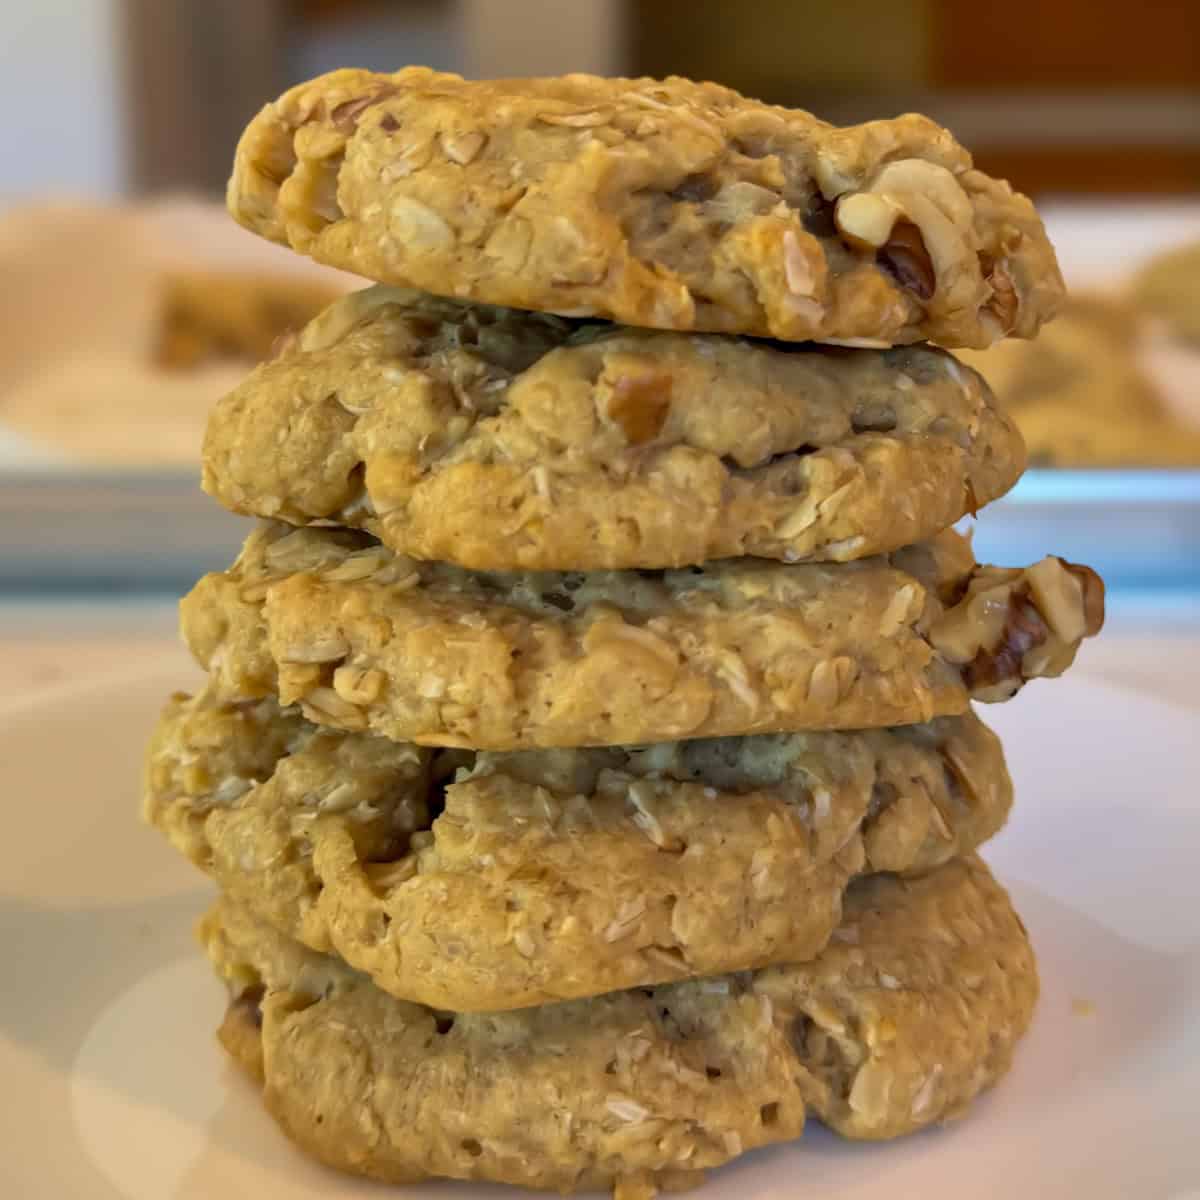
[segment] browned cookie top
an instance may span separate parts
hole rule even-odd
[[[790,340],[852,340],[878,346],[932,339],[948,346],[985,346],[1005,335],[1031,337],[1057,307],[1063,288],[1053,250],[1029,199],[973,168],[970,157],[945,129],[916,114],[839,129],[801,111],[765,105],[716,84],[577,76],[479,82],[412,66],[390,75],[342,69],[293,88],[253,119],[239,145],[227,198],[234,217],[256,233],[368,278],[466,299],[667,329],[744,333]]]

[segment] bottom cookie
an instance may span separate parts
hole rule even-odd
[[[884,875],[860,879],[847,892],[844,918],[828,949],[811,963],[697,980],[506,1013],[449,1014],[394,998],[339,961],[290,941],[228,899],[221,899],[200,926],[209,957],[234,994],[219,1036],[228,1051],[262,1083],[267,1106],[290,1138],[328,1165],[395,1183],[444,1176],[567,1191],[613,1186],[620,1200],[635,1200],[699,1180],[699,1174],[756,1147],[797,1137],[810,1114],[849,1138],[887,1139],[956,1115],[1008,1069],[1015,1043],[1029,1023],[1038,988],[1032,949],[1007,896],[980,860],[971,856],[913,880]]]

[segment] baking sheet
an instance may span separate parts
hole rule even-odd
[[[28,467],[0,480],[0,586],[12,588],[186,589],[199,573],[228,565],[249,530],[249,522],[227,512],[200,491],[197,471],[117,472],[100,470],[72,473]],[[976,521],[968,522],[980,560],[1019,566],[1052,553],[1090,565],[1101,573],[1110,587],[1194,589],[1200,592],[1200,470],[1033,470],[1028,471],[1009,496],[988,506]]]
[[[972,526],[978,559],[1009,566],[1033,562],[1049,553],[1089,565],[1100,573],[1109,588],[1200,590],[1200,470],[1065,470],[1034,469],[1027,472],[1009,495],[985,508]]]
[[[248,522],[227,512],[200,491],[198,470],[118,472],[102,470],[67,472],[27,467],[0,480],[0,587],[10,590],[89,589],[102,592],[152,590],[183,592],[201,572],[227,566],[250,528]]]

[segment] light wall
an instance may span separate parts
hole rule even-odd
[[[31,194],[84,193],[108,198],[120,194],[125,187],[127,158],[122,133],[116,12],[118,0],[0,0],[0,149],[0,202]]]
[[[472,77],[507,76],[523,77],[578,72],[617,74],[627,71],[623,4],[618,0],[471,0],[458,0],[456,7],[464,73]]]

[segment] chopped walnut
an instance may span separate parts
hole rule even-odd
[[[1098,634],[1103,626],[1105,615],[1105,589],[1103,581],[1097,573],[1087,566],[1070,562],[1056,557],[1057,562],[1069,573],[1079,581],[1081,586],[1085,622],[1084,627],[1084,636],[1090,637]]]
[[[1006,334],[1013,329],[1016,324],[1020,306],[1019,297],[1014,281],[1004,262],[1000,261],[992,265],[990,271],[986,273],[986,280],[992,289],[992,295],[984,310],[995,319],[1001,335]]]
[[[934,268],[918,227],[909,221],[900,221],[894,226],[888,239],[878,252],[879,262],[894,275],[900,285],[910,291],[923,301],[931,299],[936,288],[936,278]]]
[[[974,698],[987,702],[1008,699],[1030,678],[1058,676],[1072,663],[1081,640],[1098,633],[1104,619],[1104,591],[1102,581],[1092,570],[1051,556],[1023,570],[1010,570],[992,567],[976,567],[960,599],[942,615],[929,634],[932,644],[947,660],[961,665],[965,682]]]
[[[834,216],[840,235],[853,247],[877,250],[879,263],[892,273],[902,286],[923,301],[931,300],[938,288],[959,280],[976,260],[971,202],[953,173],[934,163],[914,158],[887,163],[877,174],[868,188],[840,196]]]
[[[631,445],[639,445],[652,441],[661,432],[670,411],[672,379],[670,373],[663,371],[650,371],[637,374],[623,374],[614,379],[606,399],[605,414],[610,421],[621,429],[627,443]]]
[[[361,116],[367,109],[397,92],[395,87],[386,86],[377,88],[362,96],[339,104],[331,110],[329,116],[332,123],[340,132],[348,134],[354,131]]]
[[[1030,651],[1042,646],[1050,635],[1048,629],[1037,610],[1025,600],[1029,592],[1019,587],[1011,592],[1001,635],[993,647],[981,647],[975,657],[964,668],[964,678],[973,695],[986,700],[1007,698],[1018,690],[1025,680],[1022,669],[1025,658]]]
[[[486,135],[477,131],[468,131],[457,135],[445,132],[440,135],[440,142],[443,152],[448,159],[460,165],[467,165],[476,159],[488,140]]]

